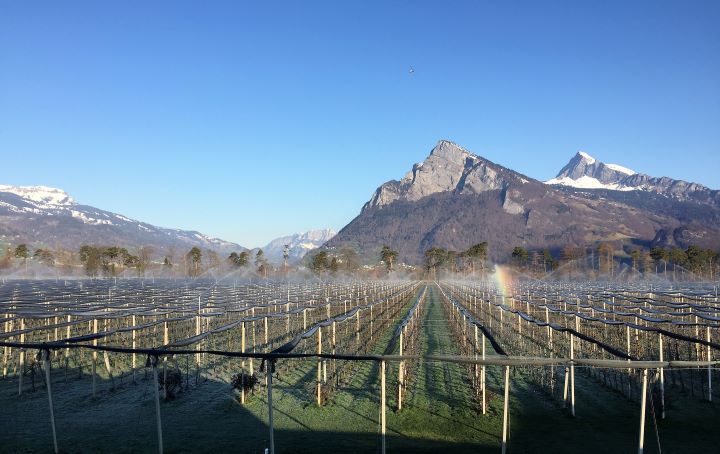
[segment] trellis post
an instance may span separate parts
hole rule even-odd
[[[158,441],[158,450],[159,454],[163,454],[164,449],[163,442],[161,415],[158,381],[157,365],[158,359],[156,356],[148,357],[148,361],[152,367],[153,375],[153,383],[156,413],[156,418]]]
[[[639,437],[638,454],[643,454],[644,448],[644,437],[645,427],[646,407],[647,391],[648,375],[648,370],[643,368],[642,394],[641,397],[641,407],[640,420]]]
[[[132,339],[132,347],[134,351],[136,349],[136,329],[134,329],[136,325],[136,316],[134,313],[132,316],[132,327],[133,325],[132,335],[131,333]],[[136,368],[136,353],[134,352],[132,354],[132,362],[133,382],[137,381],[136,380],[135,370]]]
[[[481,378],[482,401],[482,410],[483,414],[486,414],[487,399],[486,398],[486,366],[484,363],[481,368],[481,373],[480,380]],[[481,339],[482,343],[482,360],[485,361],[486,357],[486,347],[485,336],[483,332]]]
[[[404,363],[401,359],[398,368],[398,410],[402,410],[402,402],[403,380],[403,373]],[[401,329],[399,339],[399,355],[402,356],[403,352],[404,329]]]
[[[509,413],[509,378],[510,366],[505,366],[504,383],[504,393],[503,416],[503,422],[502,441],[501,450],[502,454],[506,453],[507,448]]]
[[[381,377],[381,453],[385,454],[386,450],[386,362],[383,360],[380,361]]]
[[[267,365],[267,370],[266,377],[267,381],[268,403],[269,436],[270,454],[275,454],[274,435],[274,420],[273,415],[272,392],[272,377],[274,370],[274,360],[268,360]]]
[[[570,337],[570,357],[571,361],[570,370],[570,390],[571,410],[571,414],[574,418],[575,414],[575,375],[574,354],[574,336],[571,332]]]
[[[708,388],[708,402],[712,402],[712,365],[708,364],[707,368]],[[706,336],[708,344],[707,347],[707,360],[709,364],[712,360],[711,355],[711,347],[709,344],[711,341],[711,331],[710,326],[706,326]]]
[[[92,355],[92,394],[93,398],[96,397],[96,381],[97,379],[96,374],[97,352],[96,350],[93,350]],[[93,334],[98,334],[98,320],[93,318]],[[97,347],[97,337],[93,341],[93,345]]]
[[[19,380],[18,395],[22,395],[23,387],[24,373],[25,359],[26,353],[24,348],[20,346],[19,353]],[[25,342],[25,336],[24,329],[25,327],[24,322],[24,318],[21,318],[20,325],[21,332],[20,337],[20,342],[21,344]]]
[[[241,375],[242,378],[241,383],[241,404],[245,404],[245,369],[246,361],[244,357],[241,363],[241,370],[242,368]],[[241,353],[245,353],[246,349],[246,326],[244,320],[241,324]]]
[[[661,419],[665,419],[665,397],[664,374],[664,368],[661,366],[659,369],[660,393],[661,393]],[[663,338],[662,333],[658,333],[659,343],[659,361],[663,363],[664,359]]]
[[[43,360],[43,366],[45,370],[45,374],[48,397],[50,418],[53,441],[54,449],[55,454],[59,453],[57,438],[52,395],[51,384],[51,367],[49,350],[42,350],[40,353]]]
[[[317,367],[317,384],[316,391],[317,405],[321,407],[321,396],[322,374],[322,358],[319,357]],[[318,325],[317,334],[317,351],[318,355],[322,354],[322,328]]]

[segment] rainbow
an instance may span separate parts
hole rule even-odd
[[[493,278],[492,278],[495,283],[496,288],[500,294],[502,294],[503,298],[507,298],[511,293],[510,287],[512,286],[512,278],[510,270],[498,265],[495,265],[494,268]]]

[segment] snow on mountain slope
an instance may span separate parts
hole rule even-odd
[[[578,151],[578,155],[579,155],[589,164],[593,164],[595,163],[595,159],[584,151]]]
[[[547,181],[546,183],[552,185],[562,185],[585,189],[604,189],[626,191],[633,190],[634,188],[619,185],[615,183],[609,184],[602,183],[598,179],[585,175],[584,175],[576,179],[573,179],[568,177],[556,178]]]
[[[55,206],[59,205],[63,206],[74,205],[75,201],[64,191],[60,189],[44,186],[20,186],[0,185],[0,192],[5,192],[15,194],[29,202],[43,206]]]
[[[336,232],[331,229],[322,229],[320,230],[313,230],[286,236],[275,239],[262,248],[265,255],[269,260],[275,263],[282,263],[285,245],[289,245],[289,263],[297,263],[304,257],[306,253],[319,247],[335,236]]]
[[[629,175],[633,175],[638,173],[634,171],[625,167],[615,164],[605,164],[605,166],[613,170]]]
[[[602,189],[618,191],[641,191],[654,193],[679,200],[692,200],[703,203],[709,203],[716,206],[720,205],[720,191],[710,189],[700,184],[682,181],[666,177],[654,177],[636,172],[621,165],[604,163],[594,158],[585,152],[579,151],[560,171],[555,178],[544,182],[549,184],[581,189]]]
[[[628,189],[620,182],[626,177],[637,173],[622,166],[615,164],[606,164],[596,159],[585,152],[579,151],[569,162],[566,166],[562,168],[556,177],[546,182],[548,184],[556,184],[580,188],[624,190],[630,190],[633,188]]]
[[[125,216],[78,203],[63,190],[44,186],[20,186],[0,185],[0,240],[14,243],[25,242],[33,244],[59,245],[73,249],[83,244],[116,244],[126,247],[148,245],[164,248],[173,246],[179,249],[196,246],[221,252],[236,251],[245,249],[237,244],[209,237],[198,232],[163,228],[131,219]]]

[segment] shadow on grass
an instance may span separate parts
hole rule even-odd
[[[142,378],[135,384],[128,383],[112,391],[104,388],[94,399],[90,395],[89,379],[69,383],[53,382],[55,417],[60,451],[65,453],[104,452],[157,452],[158,441],[152,380]],[[239,405],[229,384],[210,379],[179,394],[175,400],[160,403],[165,453],[200,452],[262,452],[268,445],[267,405],[263,389],[258,391],[247,406]],[[308,453],[380,452],[380,437],[377,422],[351,407],[340,404],[332,407],[303,409],[300,405],[283,408],[274,407],[275,420],[280,427],[275,430],[277,452]],[[3,379],[0,383],[0,402],[4,410],[0,419],[0,452],[49,452],[52,448],[47,396],[44,387],[17,397],[16,382]],[[433,451],[474,452],[496,451],[498,446],[485,446],[475,443],[455,443],[447,441],[388,435],[386,442],[390,452],[429,452]],[[365,419],[368,423],[361,427],[348,426],[346,430],[320,430],[316,427],[326,416],[328,426],[342,425],[342,419],[352,415]]]

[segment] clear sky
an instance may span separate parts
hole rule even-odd
[[[525,2],[215,1],[0,1],[0,184],[57,186],[66,190],[78,201],[158,225],[197,230],[248,246],[262,245],[274,237],[314,228],[341,228],[354,217],[380,183],[402,177],[415,162],[422,161],[439,138],[450,139],[487,158],[538,179],[549,179],[581,148],[602,161],[621,164],[640,172],[700,182],[718,190],[720,183],[720,1],[535,1]]]

